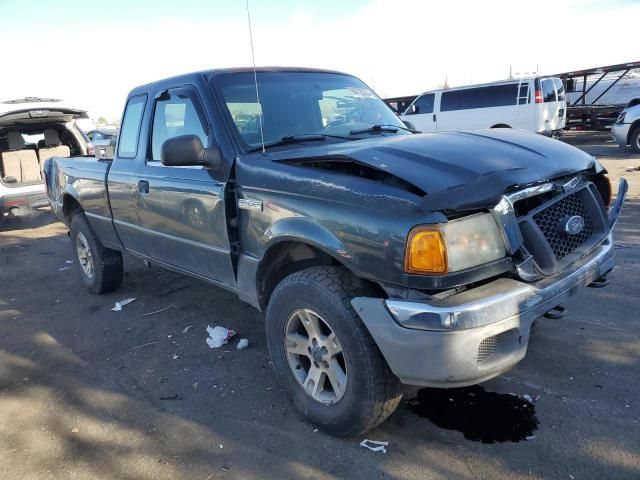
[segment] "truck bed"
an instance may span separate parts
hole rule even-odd
[[[94,218],[107,219],[111,222],[111,217],[106,185],[106,178],[111,165],[111,160],[99,160],[92,156],[79,156],[75,157],[52,157],[46,161],[44,169],[51,205],[54,212],[61,221],[68,223],[67,212],[62,211],[65,195],[70,195],[78,200],[82,205],[91,223]]]

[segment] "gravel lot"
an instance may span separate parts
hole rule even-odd
[[[487,392],[525,394],[533,397],[539,426],[530,440],[489,444],[467,439],[462,432],[438,427],[431,420],[418,416],[405,402],[388,421],[367,435],[368,439],[388,441],[387,453],[369,451],[358,445],[363,438],[342,440],[317,432],[293,410],[275,382],[265,345],[263,316],[228,293],[192,279],[145,266],[138,260],[126,258],[126,278],[120,290],[104,296],[91,295],[82,287],[73,263],[66,229],[47,212],[30,219],[6,221],[0,230],[0,479],[89,478],[147,479],[170,478],[210,479],[219,478],[266,479],[304,478],[491,479],[547,478],[562,479],[640,478],[640,342],[638,299],[640,295],[640,202],[630,201],[617,228],[618,264],[608,288],[583,291],[568,304],[569,314],[561,320],[540,320],[526,358],[510,373],[482,385]],[[225,348],[210,350],[205,343],[207,324],[231,327],[250,342],[249,349],[235,350],[235,339]],[[617,168],[639,159],[619,156],[602,145],[570,139],[587,150],[605,148],[606,154],[593,153]],[[497,402],[484,412],[497,426],[508,409]],[[131,296],[138,299],[118,312],[110,311],[115,302]],[[418,389],[406,388],[405,401],[416,397]],[[452,416],[445,404],[441,416]]]

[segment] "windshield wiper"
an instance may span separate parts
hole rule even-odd
[[[350,135],[354,135],[366,133],[376,133],[383,132],[396,133],[399,129],[407,131],[413,133],[419,133],[418,131],[405,127],[396,125],[386,124],[377,124],[367,128],[358,130],[354,130],[350,131]]]
[[[312,133],[314,134],[302,134],[285,136],[277,140],[270,142],[264,144],[264,148],[266,149],[274,147],[292,144],[310,141],[326,140],[328,138],[333,138],[350,141],[355,140],[348,137],[328,134]],[[262,150],[263,146],[260,145],[248,150],[248,152],[254,152]]]

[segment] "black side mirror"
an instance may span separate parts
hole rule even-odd
[[[214,146],[205,149],[200,139],[197,135],[183,135],[167,139],[162,145],[161,150],[161,161],[164,166],[178,166],[201,165],[216,169],[221,165],[221,153],[218,147]]]

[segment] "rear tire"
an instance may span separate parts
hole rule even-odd
[[[287,277],[277,285],[270,299],[266,314],[267,341],[276,376],[298,411],[310,421],[330,434],[347,437],[359,435],[373,428],[385,420],[396,408],[402,398],[397,377],[392,373],[373,339],[350,303],[353,297],[367,294],[367,290],[362,283],[345,269],[331,266],[322,266],[299,271]],[[309,330],[303,323],[309,324],[309,318],[316,325]],[[308,332],[318,331],[317,335]],[[341,368],[332,370],[337,365]]]
[[[92,292],[98,294],[106,293],[115,290],[121,283],[123,279],[123,261],[121,253],[103,246],[91,228],[84,213],[80,212],[73,216],[70,225],[70,237],[74,262],[85,286]]]
[[[636,153],[640,153],[640,126],[637,126],[632,133],[630,139],[630,143],[632,150]]]

